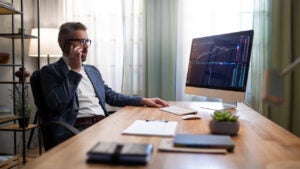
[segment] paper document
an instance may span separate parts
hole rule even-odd
[[[132,124],[129,127],[123,131],[123,134],[140,135],[144,135],[163,136],[174,136],[176,131],[177,123],[176,121],[168,121],[150,120],[137,120]]]

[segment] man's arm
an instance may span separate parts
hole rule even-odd
[[[129,105],[140,106],[147,105],[145,106],[158,107],[163,107],[168,106],[168,103],[158,98],[143,98],[139,96],[130,96],[120,93],[116,92],[106,85],[103,80],[101,74],[97,68],[93,66],[89,65],[86,65],[86,70],[92,82],[95,86],[95,90],[100,99],[100,103],[101,101],[104,106],[105,102],[112,106],[116,106],[120,107]]]
[[[59,72],[55,67],[54,65],[48,65],[42,69],[41,70],[41,84],[43,95],[44,96],[47,107],[51,112],[52,113],[57,114],[61,114],[66,111],[66,106],[70,106],[71,102],[73,102],[75,98],[75,93],[78,85],[82,77],[80,74],[75,72],[76,71],[71,71],[67,70],[66,75],[65,77],[64,75],[57,73]]]

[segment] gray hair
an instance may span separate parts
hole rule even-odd
[[[81,30],[86,31],[87,29],[85,25],[79,22],[67,22],[63,24],[60,27],[59,33],[58,36],[58,40],[59,42],[69,38],[73,36],[74,31]]]

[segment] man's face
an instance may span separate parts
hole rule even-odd
[[[73,48],[80,46],[81,49],[82,47],[82,53],[81,58],[82,62],[86,61],[89,45],[90,42],[87,41],[89,41],[88,36],[86,31],[82,30],[78,30],[73,33],[73,36],[68,39],[65,40],[65,49],[69,52],[64,52],[68,54],[69,54],[70,46],[73,46]]]

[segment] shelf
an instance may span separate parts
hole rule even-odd
[[[15,131],[22,132],[23,130],[23,128],[19,128],[19,124],[8,124],[10,125],[0,126],[0,131]],[[29,124],[29,126],[25,128],[25,131],[30,130],[39,126],[35,124]]]
[[[20,84],[23,82],[19,81],[0,81],[0,84]],[[25,81],[24,83],[26,84],[30,84],[30,82]]]
[[[21,67],[23,65],[21,64],[0,64],[1,67],[4,66],[10,67],[15,66]]]
[[[8,34],[0,34],[0,37],[12,39],[22,39],[22,34],[12,34],[6,33]],[[24,39],[30,39],[37,38],[37,36],[30,35],[28,34],[24,34]]]
[[[11,41],[11,61],[8,62],[8,64],[0,64],[0,67],[3,67],[6,71],[6,69],[11,72],[11,75],[4,79],[0,80],[0,87],[2,87],[4,83],[13,88],[22,84],[21,87],[25,87],[28,83],[30,86],[29,78],[25,78],[23,82],[20,82],[19,79],[20,75],[17,73],[18,77],[15,77],[15,72],[19,72],[25,65],[25,44],[27,43],[24,39],[39,39],[38,37],[30,34],[26,34],[25,31],[21,32],[20,31],[25,28],[24,22],[26,22],[24,19],[24,13],[23,1],[25,2],[25,0],[18,0],[17,6],[15,5],[14,0],[4,0],[8,2],[3,2],[3,0],[0,0],[0,16],[7,17],[11,17],[11,24],[5,23],[1,20],[0,23],[1,24],[8,28],[9,24],[11,27],[11,31],[0,32],[0,36],[0,41]],[[0,117],[0,131],[13,131],[14,143],[14,154],[18,153],[17,152],[17,140],[19,137],[16,132],[22,133],[23,137],[20,138],[24,146],[22,146],[22,153],[23,165],[26,161],[26,143],[25,132],[31,131],[30,135],[35,131],[33,130],[39,126],[35,124],[29,124],[29,126],[25,128],[19,128],[19,124],[15,121],[23,117]],[[39,20],[39,12],[40,2],[41,1],[37,0],[36,3],[32,0],[30,4],[34,4],[33,9],[36,8],[37,20]],[[19,97],[14,96],[14,100],[18,98],[22,100],[21,104],[25,109],[25,101],[23,97]],[[19,25],[19,32],[15,31],[15,25]],[[23,88],[21,88],[22,96],[25,94]],[[13,106],[16,106],[16,102],[13,101]],[[39,21],[38,24],[37,28],[40,28]],[[19,39],[21,42],[15,44]],[[27,77],[27,75],[24,71],[24,76]],[[6,38],[9,40],[1,39],[1,38]],[[24,113],[23,109],[20,113]],[[30,11],[34,13],[34,11]],[[2,169],[1,164],[0,167]],[[40,142],[40,136],[39,139]]]
[[[0,2],[0,15],[15,14],[20,14],[23,13],[15,9],[11,3]]]
[[[0,155],[0,167],[1,169],[4,168],[19,168],[19,157],[18,155],[14,156],[10,155]]]
[[[0,116],[0,124],[1,124],[12,121],[19,119],[20,117],[12,115],[3,115],[5,116]]]

